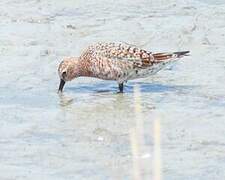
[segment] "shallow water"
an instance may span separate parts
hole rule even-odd
[[[219,1],[219,5],[213,4],[209,1],[156,1],[100,1],[96,2],[92,1],[43,1],[39,0],[27,1],[5,0],[0,2],[0,65],[1,69],[0,98],[0,170],[0,179],[93,179],[147,179],[151,178],[160,179],[223,179],[225,175],[225,120],[225,23],[225,5]],[[78,56],[84,47],[96,41],[118,41],[127,42],[154,51],[166,51],[191,50],[191,56],[149,78],[127,82],[124,94],[117,94],[117,86],[115,82],[86,78],[80,78],[65,85],[65,91],[61,96],[56,93],[59,81],[57,73],[57,67],[62,58],[66,56]]]

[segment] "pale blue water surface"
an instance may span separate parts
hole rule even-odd
[[[92,180],[107,179],[150,179],[155,176],[155,160],[162,163],[157,167],[161,175],[161,179],[182,180],[189,179],[193,180],[202,179],[224,179],[225,175],[225,23],[225,3],[221,1],[206,1],[178,1],[174,0],[166,1],[79,1],[7,0],[1,0],[0,5],[0,131],[0,180],[41,179],[45,180],[88,179]],[[63,95],[56,94],[59,81],[57,73],[57,66],[64,56],[78,56],[84,48],[90,44],[99,41],[121,41],[136,45],[152,51],[167,51],[190,50],[191,56],[149,78],[131,81],[126,85],[124,94],[117,94],[117,83],[88,78],[80,78],[67,84]],[[160,127],[161,143],[159,157],[154,152],[157,142],[154,128],[156,123]],[[140,135],[139,150],[135,151],[135,140],[131,133]],[[140,123],[142,130],[138,129]]]

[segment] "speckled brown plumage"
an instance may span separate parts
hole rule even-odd
[[[100,43],[93,45],[89,46],[78,58],[73,57],[65,58],[60,64],[58,70],[60,78],[64,83],[73,79],[76,77],[83,76],[94,77],[106,80],[116,80],[120,84],[128,80],[133,79],[145,77],[154,74],[173,61],[186,55],[189,51],[176,52],[172,53],[153,53],[136,47],[121,43]]]

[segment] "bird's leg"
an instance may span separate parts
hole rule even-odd
[[[119,93],[123,93],[123,83],[119,83]]]

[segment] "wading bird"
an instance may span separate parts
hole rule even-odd
[[[167,65],[179,59],[184,56],[188,55],[189,51],[184,51],[168,53],[153,53],[136,47],[121,43],[97,43],[97,44],[89,46],[81,55],[80,57],[69,57],[64,59],[60,64],[58,68],[58,72],[60,79],[60,83],[58,91],[62,92],[64,86],[67,81],[71,81],[75,78],[83,76],[88,77],[93,77],[105,80],[114,80],[118,82],[119,92],[123,92],[123,84],[129,80],[146,77],[152,75],[156,73]]]

